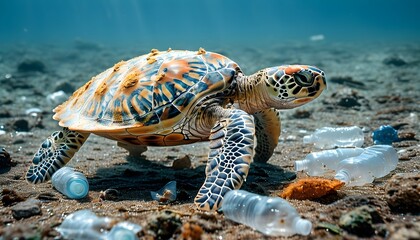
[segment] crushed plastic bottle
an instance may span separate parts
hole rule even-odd
[[[359,156],[351,157],[340,161],[337,167],[337,171],[334,179],[340,180],[349,186],[361,186],[367,183],[371,183],[376,178],[382,177],[386,175],[391,171],[396,168],[398,161],[398,155],[396,151],[392,146],[386,145],[374,145],[365,149]]]
[[[92,211],[86,209],[77,211],[67,216],[59,227],[55,228],[65,239],[84,240],[98,239],[99,240],[138,240],[137,233],[141,231],[142,227],[136,224],[126,221],[118,223],[112,227],[111,226],[116,222],[112,219],[107,217],[99,217],[95,215]],[[112,228],[110,231],[107,230]]]
[[[316,152],[311,153],[306,156],[304,160],[295,161],[295,171],[303,171],[307,172],[311,176],[322,176],[326,171],[331,170],[337,170],[338,163],[343,160],[350,157],[354,157],[359,155],[365,150],[362,148],[336,148],[338,149],[327,150]]]
[[[328,127],[324,127],[316,130],[312,135],[304,136],[303,141],[304,144],[309,144],[313,143],[316,148],[321,149],[331,149],[337,147],[361,147],[364,142],[364,135],[362,129],[356,126],[350,127],[340,127],[336,128]]]
[[[87,180],[85,176],[81,173],[76,171],[72,168],[68,167],[63,167],[55,172],[52,177],[51,181],[53,186],[60,192],[68,197],[72,199],[80,199],[85,197],[88,193],[89,189],[89,185]]]
[[[157,201],[160,203],[167,203],[175,201],[177,196],[176,183],[176,181],[170,181],[163,187],[159,190],[155,192],[156,191],[150,191],[152,199]]]
[[[222,210],[226,218],[227,218],[233,221],[247,225],[269,236],[290,236],[296,234],[309,235],[313,226],[310,221],[301,218],[294,207],[293,207],[284,199],[277,197],[268,197],[255,194],[242,190],[232,190],[227,192],[222,203]]]
[[[379,129],[374,130],[372,134],[372,138],[374,142],[374,144],[387,145],[392,145],[392,142],[396,142],[399,141],[398,133],[396,129],[395,129],[391,126],[387,125],[383,125],[378,128]]]

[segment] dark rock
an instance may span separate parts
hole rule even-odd
[[[0,109],[0,118],[7,118],[11,117],[11,115],[9,111],[4,109]]]
[[[12,214],[14,218],[18,220],[24,218],[28,218],[35,215],[40,215],[41,213],[41,201],[36,199],[31,198],[31,199],[26,200],[25,202],[21,202],[12,207]]]
[[[298,119],[309,118],[311,116],[311,112],[310,112],[306,110],[296,110],[294,114],[293,113],[293,117]]]
[[[39,72],[44,73],[45,71],[45,67],[44,63],[38,60],[25,60],[19,64],[17,68],[18,72]]]
[[[329,77],[328,81],[331,82],[336,83],[350,87],[354,88],[365,89],[366,85],[362,82],[361,82],[354,80],[353,79],[351,76],[331,76],[333,77]]]
[[[22,196],[15,191],[10,189],[4,188],[2,191],[2,198],[1,200],[3,204],[5,207],[13,205],[14,203],[21,202],[26,200],[26,198]]]
[[[13,130],[23,132],[28,132],[30,130],[29,126],[29,122],[27,120],[23,119],[18,119],[11,123],[11,126]]]
[[[5,148],[1,148],[0,153],[0,169],[3,168],[11,167],[12,165],[12,163],[10,155],[6,150]]]
[[[407,64],[407,62],[400,58],[396,56],[391,56],[393,57],[389,57],[383,60],[383,63],[386,65],[391,65],[399,67],[399,66],[403,66]]]
[[[103,200],[115,201],[118,200],[121,195],[121,194],[118,190],[110,188],[111,189],[106,189],[105,191],[101,191],[100,194],[99,198]]]
[[[343,88],[335,92],[328,98],[324,98],[323,103],[327,105],[331,105],[333,110],[337,105],[341,107],[348,108],[353,108],[357,110],[364,109],[370,110],[371,108],[370,109],[369,101],[357,91],[349,88]]]
[[[176,232],[180,232],[182,224],[181,219],[179,215],[173,212],[169,211],[163,211],[158,214],[158,215],[153,217],[145,229],[147,234],[151,235],[156,239],[170,239]]]
[[[54,90],[54,92],[61,91],[66,92],[64,93],[70,94],[74,92],[75,91],[75,87],[71,84],[67,82],[62,82],[58,84],[57,84]]]
[[[350,233],[354,234],[360,237],[369,237],[373,235],[375,231],[373,224],[376,221],[384,222],[383,221],[379,214],[373,207],[369,206],[362,206],[344,214],[340,217],[339,224],[341,227]]]
[[[173,161],[172,168],[175,169],[187,169],[191,168],[191,160],[189,156],[187,155],[183,156],[185,157],[179,158]]]
[[[357,98],[353,96],[351,96],[342,98],[338,101],[338,105],[344,107],[348,108],[357,107],[361,106],[361,104],[359,103]]]
[[[386,182],[385,189],[387,196],[387,201],[391,209],[396,212],[401,212],[405,213],[407,212],[416,213],[420,212],[420,173],[400,173],[395,175],[390,179]]]

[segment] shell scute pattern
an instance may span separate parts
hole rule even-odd
[[[69,100],[56,108],[54,118],[60,121],[60,125],[73,130],[95,132],[123,131],[130,128],[136,128],[164,124],[156,129],[166,128],[187,114],[189,109],[199,100],[207,96],[224,90],[230,83],[238,68],[237,64],[225,57],[215,53],[208,52],[174,51],[160,52],[153,49],[151,53],[129,60],[120,62],[95,77],[75,92]],[[153,57],[154,61],[150,61]]]

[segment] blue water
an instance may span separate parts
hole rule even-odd
[[[131,43],[138,44],[172,46],[186,48],[193,46],[221,45],[225,43],[260,44],[293,41],[307,41],[311,35],[323,34],[328,41],[393,41],[414,42],[420,40],[420,1],[416,0],[342,0],[244,0],[240,1],[226,0],[83,0],[0,0],[0,43],[16,42],[33,43],[46,43],[69,42],[79,39],[84,41],[120,45]]]

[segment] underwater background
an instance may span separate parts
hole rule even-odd
[[[346,0],[342,1],[332,0],[244,0],[240,1],[228,0],[206,0],[202,1],[188,0],[60,0],[16,0],[10,1],[0,0],[0,43],[65,43],[78,39],[122,48],[127,44],[158,47],[186,49],[202,46],[221,46],[227,43],[234,44],[258,45],[271,44],[293,41],[309,41],[310,37],[316,35],[323,35],[327,42],[342,41],[377,41],[410,42],[420,40],[420,1],[412,0],[385,0],[381,1],[365,0]]]

